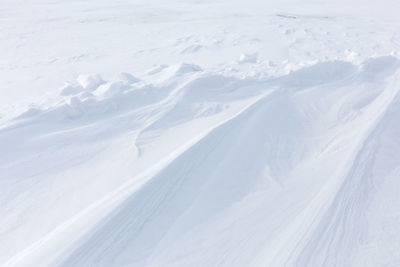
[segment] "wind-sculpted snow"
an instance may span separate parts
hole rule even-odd
[[[320,62],[280,77],[241,78],[205,71],[199,66],[188,64],[156,67],[147,73],[148,77],[142,80],[126,72],[109,82],[97,75],[81,75],[61,88],[59,97],[44,104],[33,106],[23,113],[0,124],[0,146],[10,153],[0,153],[0,213],[0,264],[7,266],[315,266],[395,266],[399,263],[400,235],[400,211],[398,203],[399,173],[400,95],[400,61],[394,57],[370,58],[360,65],[342,61]]]

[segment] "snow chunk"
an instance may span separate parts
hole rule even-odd
[[[258,61],[258,53],[248,54],[242,53],[239,58],[239,63],[257,63]]]
[[[86,91],[92,91],[105,82],[101,77],[101,76],[97,74],[93,75],[82,74],[78,76],[77,81],[81,87],[82,86]]]
[[[118,81],[116,82],[110,82],[100,85],[94,92],[95,95],[100,96],[107,97],[111,97],[120,94],[127,89],[131,87],[122,81]]]

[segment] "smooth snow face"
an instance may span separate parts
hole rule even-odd
[[[6,266],[330,266],[378,266],[383,263],[392,264],[399,260],[396,253],[400,236],[396,233],[399,211],[396,192],[398,167],[396,135],[398,131],[400,61],[393,57],[384,57],[369,60],[360,65],[337,61],[320,63],[278,78],[264,79],[240,79],[207,73],[197,66],[185,64],[166,68],[158,73],[157,84],[147,84],[127,74],[121,75],[121,80],[111,82],[95,77],[81,77],[69,86],[72,93],[53,106],[33,108],[4,124],[0,132],[1,147],[10,153],[1,154],[1,169],[4,176],[1,181],[2,223],[1,257]],[[382,205],[392,213],[382,215]],[[94,80],[97,86],[82,86]]]
[[[0,49],[7,52],[0,55],[0,149],[0,266],[281,266],[353,266],[357,267],[398,266],[400,262],[400,207],[399,203],[400,147],[400,62],[397,51],[400,47],[399,1],[297,1],[160,1],[18,1],[4,0],[0,6]],[[24,104],[29,98],[37,101]]]

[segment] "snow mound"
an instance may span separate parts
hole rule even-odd
[[[396,192],[399,171],[398,144],[400,109],[400,83],[399,60],[393,57],[372,58],[360,65],[340,61],[320,62],[280,77],[266,78],[240,78],[202,71],[197,65],[182,64],[164,69],[170,80],[152,82],[138,81],[125,73],[120,80],[106,81],[94,77],[78,83],[85,90],[61,94],[59,101],[47,106],[35,106],[25,113],[0,125],[0,146],[11,153],[0,154],[1,190],[2,237],[0,241],[0,263],[10,266],[213,266],[217,263],[221,266],[367,266],[369,262],[379,265],[375,255],[385,255],[385,251],[372,245],[382,241],[396,252],[400,233],[397,228],[398,218],[383,214],[382,206],[397,215]],[[388,263],[396,262],[398,256],[393,252]]]

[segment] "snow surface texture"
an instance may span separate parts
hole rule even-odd
[[[1,68],[0,155],[0,266],[7,266],[286,266],[329,266],[351,267],[400,266],[400,61],[397,50],[400,46],[399,2],[390,0],[372,1],[254,1],[98,1],[2,0],[0,27]]]

